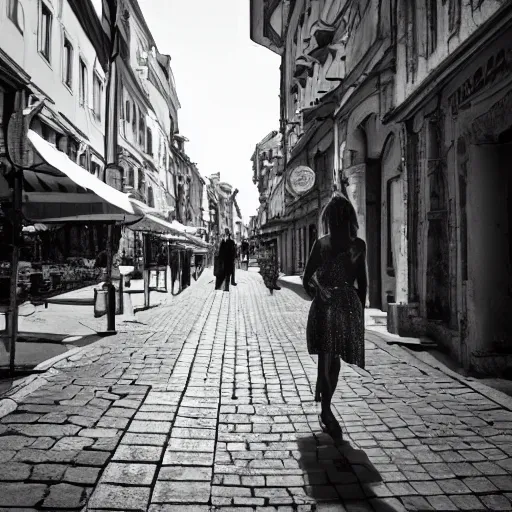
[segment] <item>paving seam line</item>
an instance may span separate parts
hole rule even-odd
[[[491,400],[501,407],[512,411],[512,398],[500,391],[479,382],[467,379],[455,372],[451,370],[442,364],[435,365],[420,358],[410,351],[405,348],[400,346],[393,342],[393,345],[404,355],[404,360],[412,364],[416,365],[420,363],[440,372],[457,381],[467,387]],[[371,330],[370,332],[375,335],[375,339],[370,340],[370,341],[389,354],[393,355],[386,340],[385,335],[379,332]]]

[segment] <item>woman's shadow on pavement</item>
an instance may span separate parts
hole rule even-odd
[[[352,505],[354,509],[381,512],[397,512],[404,509],[399,505],[395,508],[392,503],[393,499],[385,498],[386,488],[379,473],[373,465],[364,451],[353,448],[348,441],[335,444],[328,434],[321,433],[298,439],[298,444],[300,455],[299,465],[307,473],[306,480],[306,494],[317,503],[317,509],[332,512],[345,510]]]

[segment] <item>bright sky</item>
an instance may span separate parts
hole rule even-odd
[[[201,174],[205,177],[219,171],[222,179],[240,190],[237,199],[245,222],[254,214],[259,205],[257,188],[252,182],[251,156],[257,143],[271,131],[279,128],[279,56],[251,41],[249,35],[249,0],[139,0],[142,11],[160,52],[171,55],[171,63],[181,106],[178,116],[180,133],[189,139],[185,149],[191,160],[197,163]]]

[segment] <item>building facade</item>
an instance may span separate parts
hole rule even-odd
[[[388,303],[398,301],[403,287],[399,270],[403,239],[395,235],[403,225],[404,212],[399,211],[400,202],[387,190],[393,187],[394,195],[402,186],[400,165],[399,136],[394,125],[383,125],[383,115],[393,107],[393,79],[392,64],[394,37],[392,26],[392,2],[324,0],[298,0],[294,2],[269,2],[265,0],[253,0],[251,7],[251,38],[281,55],[281,141],[282,160],[276,165],[275,178],[261,222],[268,225],[267,235],[276,237],[283,272],[301,275],[315,239],[327,232],[320,215],[334,191],[343,191],[352,201],[357,211],[360,227],[359,236],[367,242],[370,285],[368,306],[386,310]],[[268,218],[270,205],[272,219]],[[397,205],[388,207],[394,201]]]
[[[229,229],[233,237],[237,242],[241,241],[244,232],[242,214],[237,202],[236,197],[239,189],[235,189],[228,183],[220,181],[220,173],[215,173],[208,177],[209,182],[206,187],[208,202],[209,221],[207,229],[209,237],[213,240],[223,235],[225,228]]]
[[[30,123],[30,129],[97,178],[104,179],[105,109],[105,88],[107,57],[101,23],[91,2],[71,0],[57,2],[47,0],[33,1],[8,0],[0,4],[0,197],[6,210],[11,207],[11,192],[13,188],[11,165],[6,156],[7,125],[18,98],[22,102],[17,105],[17,109],[31,108],[40,105]],[[45,252],[37,255],[21,254],[29,263],[50,260],[65,264],[71,259],[82,258],[92,260],[105,248],[107,231],[104,224],[80,225],[68,223],[54,233],[51,244],[46,235]],[[43,204],[51,202],[52,193],[63,192],[56,184],[47,183],[26,172],[22,190],[44,197],[37,212],[31,209],[37,215],[49,210]],[[8,223],[2,225],[2,243],[10,238]],[[2,250],[2,260],[9,253]]]
[[[156,214],[168,221],[176,220],[185,225],[201,227],[202,190],[203,182],[196,167],[185,153],[184,143],[188,140],[179,134],[178,111],[180,107],[171,66],[171,57],[159,52],[150,30],[146,23],[137,0],[103,0],[103,25],[111,41],[115,40],[114,46],[117,77],[116,83],[118,119],[117,146],[117,164],[109,167],[107,180],[112,186],[129,194],[135,199],[156,210]],[[140,251],[140,237],[127,229],[124,233],[121,250],[128,254]],[[116,32],[112,36],[111,13],[116,14]]]
[[[45,99],[44,107],[32,123],[31,129],[66,153],[74,161],[101,179],[104,167],[105,78],[107,59],[100,22],[90,0],[79,2],[75,0],[60,1],[42,0],[37,2],[17,0],[7,0],[0,5],[0,55],[5,68],[0,75],[0,81],[9,81],[10,76],[17,75],[26,83],[29,102]],[[2,86],[0,90],[0,104],[4,105],[5,95],[11,92],[9,86]]]
[[[400,123],[404,135],[402,151],[406,163],[408,255],[407,260],[408,293],[402,305],[397,305],[390,319],[395,332],[428,335],[444,345],[464,367],[484,373],[502,373],[512,366],[511,328],[508,319],[512,306],[512,256],[510,230],[511,206],[511,177],[508,171],[512,147],[512,97],[511,66],[512,4],[492,0],[466,2],[451,0],[447,2],[428,2],[415,12],[408,2],[398,2],[397,22],[396,107],[385,120]]]

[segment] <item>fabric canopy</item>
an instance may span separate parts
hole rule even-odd
[[[188,226],[186,226],[175,220],[174,221],[173,219],[172,224],[175,228],[181,232],[184,232],[193,235],[197,232],[197,228]]]
[[[80,222],[100,221],[105,222],[132,222],[143,216],[135,211],[126,195],[103,182],[69,159],[67,155],[57,149],[33,131],[29,129],[28,138],[36,152],[35,163],[38,166],[31,170],[23,170],[23,213],[27,220],[47,223],[75,221]]]
[[[143,219],[139,221],[134,224],[129,226],[129,229],[135,231],[148,233],[169,234],[182,234],[184,233],[178,230],[170,223],[161,218],[149,213],[146,213]]]

